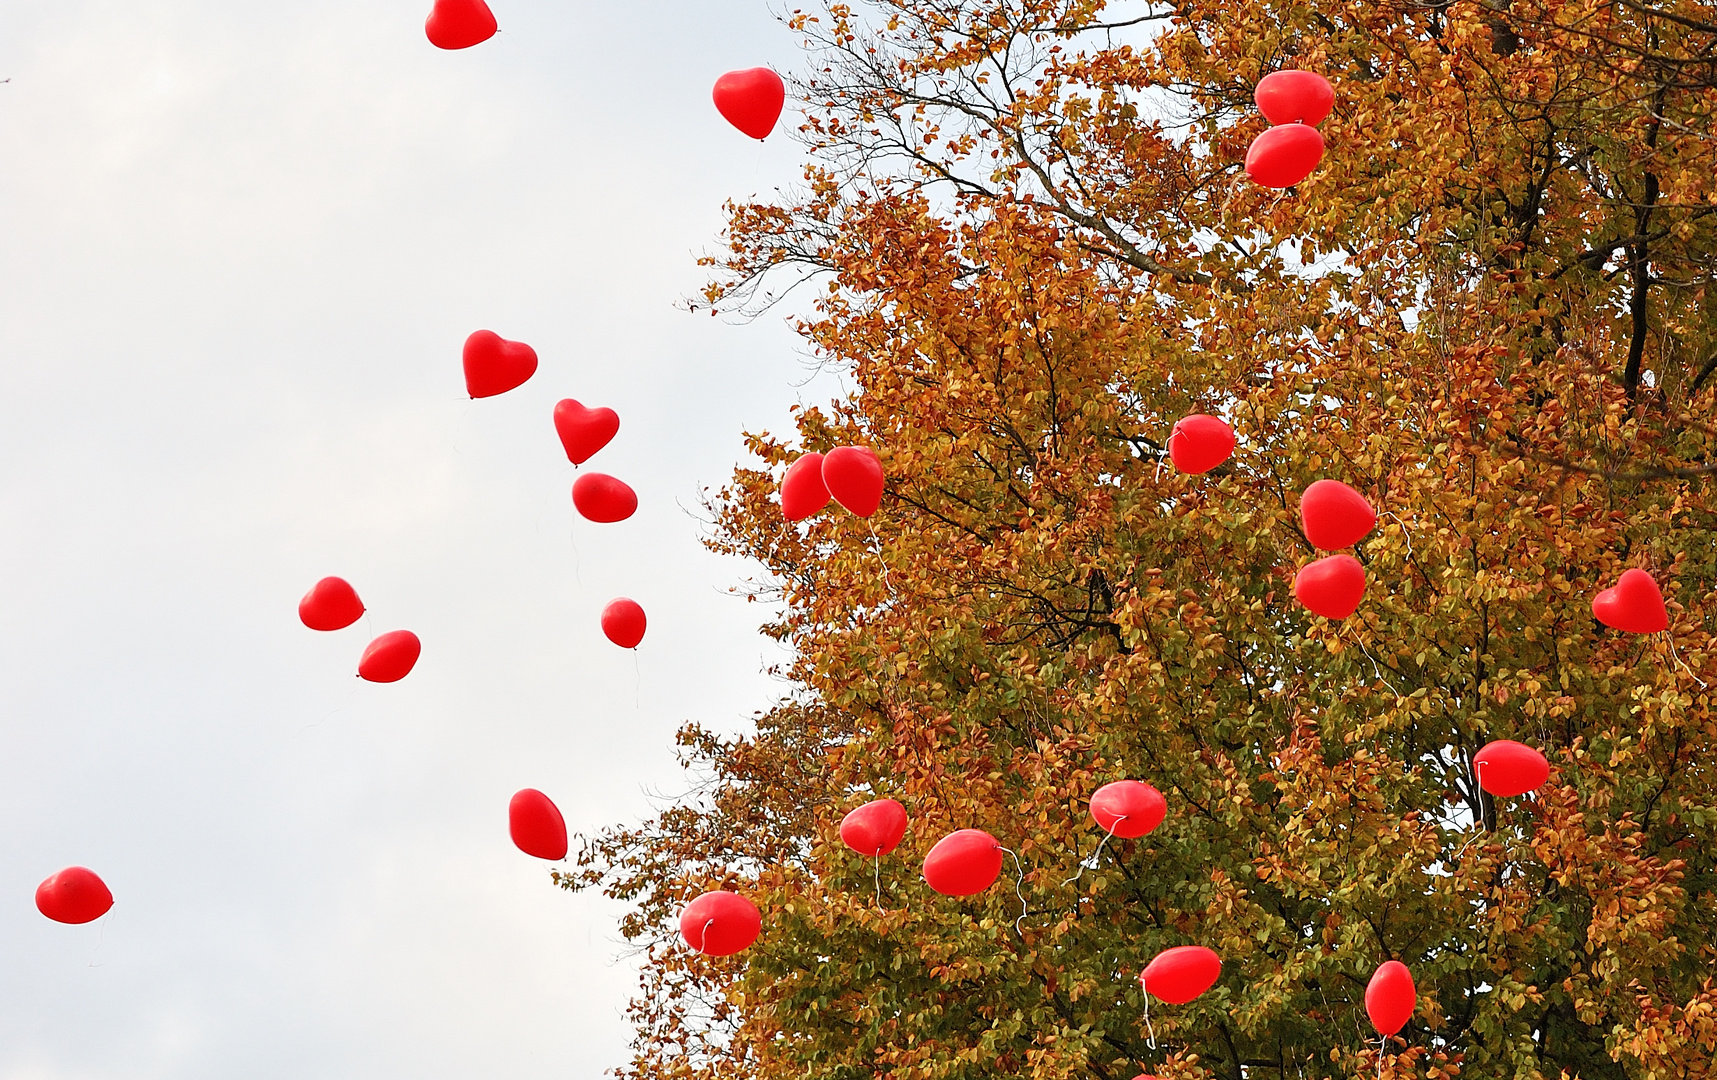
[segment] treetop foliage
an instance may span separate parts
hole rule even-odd
[[[1692,1078],[1717,1076],[1717,719],[1714,715],[1713,371],[1717,369],[1717,6],[1709,0],[1530,0],[1149,4],[1079,0],[878,0],[791,12],[786,22],[804,43],[805,184],[773,202],[736,203],[705,300],[719,310],[760,312],[789,294],[814,355],[852,380],[845,400],[798,412],[792,434],[747,436],[760,467],[740,470],[718,499],[712,545],[753,563],[791,689],[743,738],[685,728],[681,749],[706,786],[645,824],[586,838],[564,882],[635,902],[623,931],[645,950],[632,1076],[682,1080],[1062,1078]],[[1354,485],[1385,515],[1355,551],[1369,577],[1360,611],[1337,624],[1293,602],[1292,574],[1314,555],[1297,524],[1297,493],[1325,476]],[[1319,71],[1336,87],[1323,167],[1287,193],[1253,186],[1239,165],[1263,122],[1250,102],[1258,78],[1287,66]],[[773,498],[781,468],[801,451],[871,445],[888,471],[887,497],[871,523],[833,512],[788,526]],[[964,901],[932,894],[917,867],[937,837],[961,827],[986,828],[1020,856],[1025,919],[1011,879]],[[736,887],[764,909],[764,936],[745,954],[710,960],[677,943],[672,913],[692,895]],[[1095,870],[1075,873],[1103,837],[1084,807],[1095,787],[1127,776],[1161,788],[1170,813],[1149,837],[1108,842]],[[1595,624],[1590,599],[1630,566],[1650,570],[1671,602],[1669,635],[1637,638]],[[1137,973],[1161,949],[1192,943],[1220,953],[1222,978],[1191,1005],[1145,1007]],[[1495,800],[1477,787],[1471,754],[1496,737],[1525,741],[1551,758],[1551,780],[1530,797]],[[1227,417],[1241,437],[1232,462],[1200,478],[1164,462],[1169,428],[1194,410]],[[841,815],[881,795],[900,799],[913,816],[904,846],[875,864],[839,844]],[[1414,1019],[1381,1047],[1361,1004],[1367,978],[1387,958],[1406,962],[1420,991]]]

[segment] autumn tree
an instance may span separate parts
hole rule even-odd
[[[563,883],[635,902],[623,931],[646,951],[631,1076],[696,1080],[1225,1077],[1695,1078],[1717,1076],[1717,746],[1712,707],[1716,436],[1717,4],[1707,0],[1418,0],[1147,4],[1078,0],[878,0],[790,14],[804,47],[805,185],[777,202],[734,206],[707,302],[753,314],[787,298],[814,353],[856,387],[847,399],[798,413],[793,434],[749,437],[757,458],[716,500],[712,545],[750,561],[772,635],[791,646],[790,693],[740,739],[687,727],[681,746],[702,793],[646,822],[586,839]],[[1340,623],[1310,615],[1291,598],[1292,574],[1314,554],[1298,529],[1297,493],[1324,476],[1354,484],[1386,514],[1357,552],[1369,576],[1364,605]],[[1322,72],[1337,91],[1323,166],[1297,189],[1265,191],[1243,174],[1257,80],[1285,66]],[[887,498],[870,523],[835,510],[789,526],[773,500],[781,468],[801,451],[871,445],[887,465]],[[983,896],[956,901],[925,887],[918,862],[937,837],[962,826],[989,829],[1021,859]],[[759,943],[730,960],[699,957],[676,939],[673,912],[716,885],[745,891],[766,913]],[[1080,874],[1102,836],[1084,809],[1094,787],[1129,776],[1165,792],[1170,817],[1148,838],[1112,843]],[[1670,634],[1632,638],[1593,621],[1591,597],[1631,566],[1653,572],[1670,601]],[[1163,947],[1213,947],[1225,961],[1219,984],[1190,1005],[1144,1008],[1137,973]],[[1242,438],[1233,461],[1205,477],[1182,476],[1163,460],[1170,425],[1192,410],[1227,416]],[[1543,748],[1552,779],[1530,797],[1494,800],[1476,785],[1471,755],[1495,737]],[[844,812],[882,794],[912,811],[907,844],[875,866],[837,841]],[[1370,972],[1391,957],[1413,969],[1419,1007],[1400,1037],[1380,1045],[1360,1004]]]

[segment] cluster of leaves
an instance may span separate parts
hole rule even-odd
[[[717,503],[716,547],[759,563],[794,692],[739,739],[687,728],[681,742],[703,792],[641,825],[587,838],[563,882],[636,902],[623,931],[645,949],[632,1076],[705,1080],[1213,1077],[1717,1077],[1717,775],[1712,756],[1717,501],[1709,490],[1717,316],[1717,4],[1710,0],[1210,0],[1163,5],[1077,0],[876,0],[790,15],[809,52],[806,186],[774,204],[735,205],[707,301],[728,310],[762,309],[795,286],[810,297],[801,332],[857,389],[830,408],[800,411],[793,438],[750,437],[763,467],[740,471]],[[1296,493],[1321,476],[1353,483],[1388,514],[1358,550],[1370,580],[1360,613],[1339,624],[1309,616],[1290,599],[1291,575],[1313,554],[1297,528]],[[1249,102],[1256,80],[1281,66],[1319,70],[1337,88],[1324,167],[1287,194],[1252,187],[1237,164],[1263,123]],[[836,512],[788,527],[773,500],[779,469],[797,453],[849,442],[876,447],[890,480],[875,526]],[[1026,915],[1006,882],[970,901],[935,896],[916,864],[943,833],[983,827],[1020,855]],[[764,935],[746,954],[712,961],[675,941],[672,914],[690,895],[722,885],[748,893],[765,910]],[[1169,820],[1147,839],[1109,843],[1096,870],[1074,875],[1101,837],[1083,806],[1095,786],[1128,776],[1168,795]],[[1630,565],[1650,568],[1670,596],[1671,636],[1627,639],[1593,623],[1589,598]],[[1192,1004],[1145,1012],[1136,974],[1158,950],[1183,943],[1211,946],[1225,959],[1220,983]],[[1542,746],[1554,771],[1534,797],[1494,802],[1475,785],[1470,755],[1493,737]],[[1164,466],[1171,423],[1194,409],[1228,416],[1242,438],[1233,462],[1199,479]],[[839,845],[843,812],[883,794],[905,802],[914,820],[901,851],[876,865]],[[1384,1046],[1364,1022],[1364,982],[1389,957],[1408,963],[1421,991],[1414,1021]]]

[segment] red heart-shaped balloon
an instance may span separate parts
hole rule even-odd
[[[1336,550],[1354,545],[1366,536],[1376,524],[1376,512],[1361,494],[1344,483],[1328,479],[1315,482],[1306,489],[1300,499],[1300,513],[1305,537],[1315,547],[1322,550]]]
[[[854,851],[864,855],[874,857],[891,853],[901,843],[908,825],[908,815],[903,805],[894,799],[879,799],[860,806],[849,812],[842,820],[839,831],[843,843]]]
[[[1314,561],[1301,568],[1294,579],[1293,588],[1297,600],[1314,614],[1338,620],[1347,618],[1356,610],[1363,598],[1365,586],[1365,573],[1361,564],[1350,555],[1338,554]]]
[[[754,942],[761,930],[761,913],[751,900],[731,891],[719,890],[703,893],[683,909],[680,920],[681,937],[694,949],[709,956],[726,956],[742,951]]]
[[[1500,797],[1514,797],[1536,789],[1548,780],[1549,764],[1544,755],[1535,749],[1511,740],[1496,740],[1483,747],[1473,758],[1479,784],[1485,791]]]
[[[420,657],[421,643],[417,636],[410,631],[400,630],[384,634],[373,640],[365,650],[360,660],[358,675],[367,681],[382,683],[398,682],[409,674]]]
[[[1142,837],[1157,828],[1166,817],[1166,801],[1160,792],[1152,786],[1135,780],[1122,780],[1103,785],[1094,792],[1089,801],[1089,811],[1097,825],[1113,835],[1126,839]]]
[[[1219,956],[1212,950],[1197,946],[1182,946],[1168,949],[1158,954],[1146,967],[1140,976],[1145,992],[1172,1004],[1184,1004],[1193,1000],[1214,984],[1220,975],[1221,963]]]
[[[579,477],[572,487],[572,498],[579,513],[589,520],[599,523],[612,523],[628,519],[637,510],[638,500],[634,490],[618,479],[603,473],[590,473]]]
[[[534,789],[524,789],[514,794],[509,805],[509,830],[512,841],[523,852],[537,858],[554,861],[564,858],[569,848],[567,831],[563,816],[556,805],[543,793]]]
[[[1187,474],[1198,475],[1208,472],[1229,459],[1236,444],[1234,432],[1228,424],[1213,416],[1194,414],[1183,418],[1174,425],[1168,443],[1169,457],[1178,470]]]
[[[114,902],[111,892],[99,876],[85,867],[70,867],[52,875],[39,885],[35,897],[38,910],[49,919],[66,924],[81,924],[94,921],[110,910]]]
[[[841,447],[830,451],[824,458],[821,470],[822,480],[835,501],[852,513],[862,518],[873,516],[879,506],[885,483],[884,471],[876,454],[867,447]]]
[[[534,374],[538,366],[537,354],[529,345],[519,342],[511,342],[490,331],[481,330],[469,335],[463,350],[463,361],[468,393],[474,399],[496,396],[522,385]]]
[[[923,876],[932,889],[945,895],[960,896],[974,895],[988,889],[999,875],[1003,861],[1001,846],[993,836],[981,830],[963,829],[945,836],[934,845],[924,859]]]
[[[1261,186],[1274,189],[1288,188],[1303,182],[1317,168],[1324,154],[1324,140],[1316,128],[1303,124],[1287,124],[1268,129],[1257,136],[1249,147],[1245,161],[1245,168],[1250,177]]]
[[[298,609],[301,620],[308,628],[320,631],[335,631],[350,626],[364,614],[365,608],[352,586],[340,577],[324,577],[302,598]]]
[[[588,408],[573,399],[564,399],[557,404],[554,411],[554,424],[569,460],[576,465],[581,465],[606,446],[618,432],[620,420],[615,410],[606,407]]]
[[[1616,585],[1597,594],[1591,605],[1594,618],[1608,627],[1636,634],[1652,634],[1668,629],[1669,621],[1661,592],[1654,578],[1646,571],[1635,568],[1624,572]]]
[[[751,137],[762,140],[772,133],[784,108],[785,86],[778,74],[766,66],[723,74],[715,84],[712,96],[717,109],[732,125]]]
[[[601,615],[601,624],[604,634],[617,646],[628,649],[636,648],[645,636],[647,621],[644,609],[635,601],[625,598],[618,598],[607,604]]]
[[[1255,90],[1255,101],[1261,112],[1273,126],[1300,123],[1316,127],[1332,111],[1334,98],[1333,89],[1325,77],[1309,71],[1289,69],[1273,72],[1262,79]]]
[[[489,39],[498,31],[497,21],[484,0],[435,0],[433,9],[425,24],[426,34],[431,43],[444,50],[457,50],[471,47]]]
[[[785,520],[795,522],[813,515],[823,509],[832,498],[823,478],[824,455],[817,453],[807,453],[802,455],[789,466],[780,485],[780,501]]]
[[[1411,1018],[1416,1008],[1416,989],[1409,969],[1398,961],[1391,960],[1384,963],[1376,971],[1368,984],[1364,997],[1365,1004],[1369,1018],[1381,1035],[1390,1036],[1396,1034]]]

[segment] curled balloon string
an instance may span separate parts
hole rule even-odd
[[[1373,665],[1374,673],[1379,681],[1383,683],[1398,698],[1398,703],[1404,699],[1399,690],[1393,686],[1381,670],[1381,666],[1377,660],[1368,650],[1356,634],[1354,643]]]
[[[707,935],[708,931],[714,924],[716,919],[712,918],[707,920],[699,935],[699,941],[698,952],[704,952],[707,948]]]
[[[1703,688],[1707,688],[1708,684],[1701,678],[1680,658],[1675,646],[1673,635],[1667,629],[1661,635],[1668,645],[1673,659]]]
[[[1016,865],[1016,893],[1022,905],[1022,914],[1015,922],[1015,930],[1017,935],[1023,936],[1021,925],[1029,912],[1026,900],[1023,894],[1023,865],[1017,853],[1004,846],[998,845],[999,849],[1012,856]]]
[[[1081,877],[1084,869],[1089,868],[1096,871],[1101,852],[1109,839],[1114,836],[1114,830],[1120,822],[1127,819],[1127,815],[1121,815],[1108,827],[1105,835],[1091,856],[1079,863],[1075,875],[1061,882],[1062,887],[1076,882]]]
[[[878,911],[882,913],[886,913],[882,907],[880,900],[880,850],[873,853],[873,877],[875,888],[875,900]]]
[[[1400,527],[1403,538],[1408,550],[1408,557],[1410,561],[1414,559],[1414,551],[1410,534],[1404,521],[1392,511],[1384,511],[1383,516],[1394,519]]]
[[[1154,1029],[1150,1017],[1149,1005],[1150,995],[1147,988],[1144,992],[1144,1021],[1147,1027],[1147,1046],[1153,1051],[1157,1049],[1157,1045],[1154,1034]],[[1143,978],[1141,974],[1141,984],[1143,984]]]

